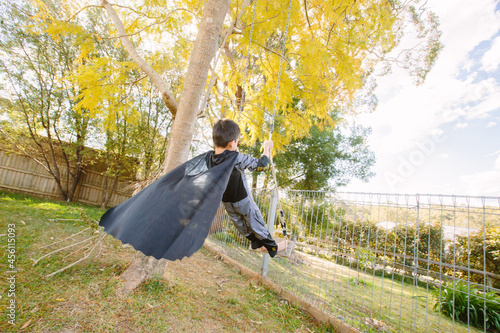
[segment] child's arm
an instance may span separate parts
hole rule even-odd
[[[271,151],[273,146],[273,141],[266,141],[264,144],[264,150],[263,154],[260,159],[255,158],[245,154],[239,154],[238,159],[236,163],[236,167],[240,170],[247,169],[251,171],[264,171],[268,169],[270,164]]]

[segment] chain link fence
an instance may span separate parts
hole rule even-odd
[[[249,241],[239,234],[222,208],[214,222],[209,239],[210,245],[247,267],[266,276],[273,281],[325,312],[364,332],[500,332],[500,198],[434,195],[411,195],[356,193],[338,193],[310,191],[280,191],[278,204],[274,190],[263,189],[254,191],[253,195],[275,238],[284,239],[279,219],[281,214],[286,224],[287,238],[296,244],[290,257],[269,259],[266,253],[250,251]]]

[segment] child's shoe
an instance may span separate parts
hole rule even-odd
[[[261,243],[260,242],[256,242],[252,241],[251,244],[251,249],[254,250],[258,249],[258,248],[262,247]]]
[[[275,241],[271,239],[263,239],[261,241],[263,245],[267,250],[270,256],[270,257],[274,258],[278,251],[278,247]]]
[[[259,239],[253,234],[251,234],[245,237],[251,241],[251,249],[254,250],[255,250],[263,246],[263,245]]]

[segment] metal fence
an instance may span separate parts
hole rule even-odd
[[[250,251],[248,241],[239,234],[225,214],[220,214],[220,220],[216,221],[209,240],[212,246],[254,271],[264,274],[273,281],[329,314],[364,332],[500,332],[500,198],[433,195],[410,195],[300,191],[280,191],[280,206],[276,200],[276,196],[272,190],[257,190],[253,196],[276,238],[283,238],[279,218],[281,205],[289,236],[296,244],[291,257],[270,259],[268,255]]]

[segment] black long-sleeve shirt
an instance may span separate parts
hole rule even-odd
[[[247,169],[251,171],[264,171],[268,169],[270,164],[270,160],[267,156],[263,155],[258,159],[245,154],[239,153],[234,169],[232,171],[227,187],[223,195],[222,200],[224,202],[230,202],[234,203],[243,200],[249,195],[249,191],[244,170]],[[217,155],[212,155],[212,161],[217,164]]]

